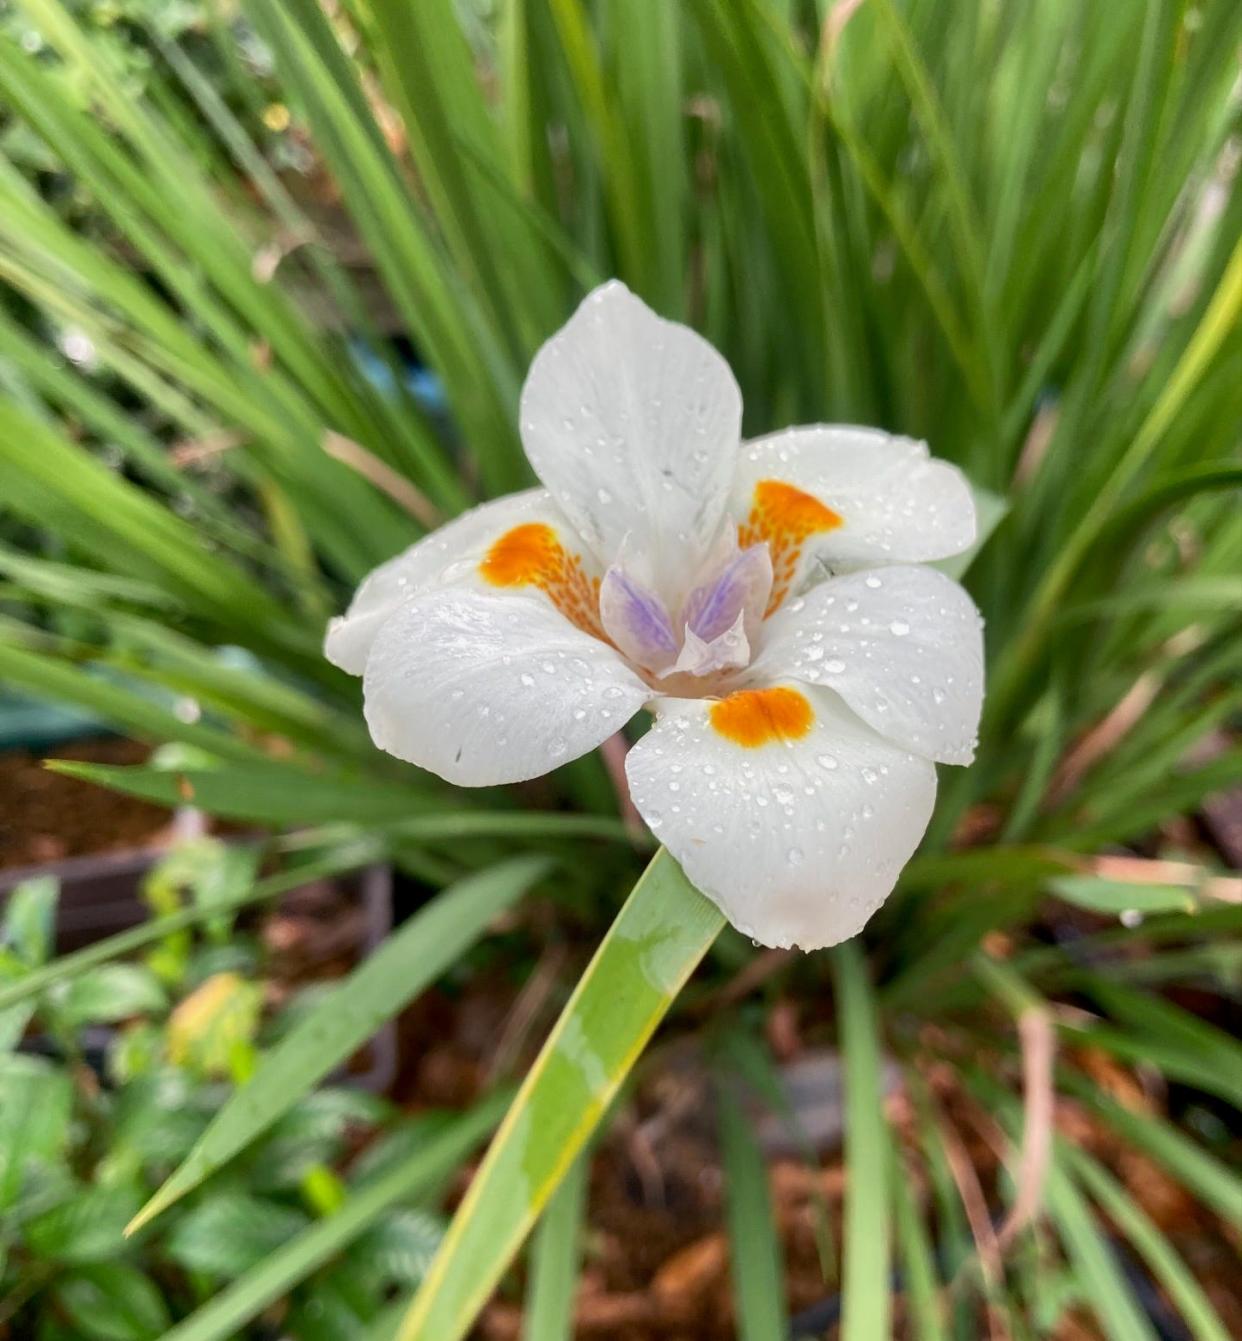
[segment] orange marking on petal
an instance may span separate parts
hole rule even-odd
[[[759,543],[768,543],[774,577],[773,585],[765,615],[770,615],[785,599],[795,575],[805,540],[812,535],[826,532],[844,525],[842,516],[809,494],[780,480],[767,479],[757,482],[752,498],[752,507],[748,518],[739,528],[739,544],[743,547]]]
[[[559,610],[578,627],[595,637],[604,638],[598,615],[600,581],[585,574],[580,556],[568,553],[561,544],[555,529],[546,523],[532,522],[513,528],[495,541],[480,564],[480,572],[485,581],[499,588],[534,586],[545,593]]]
[[[791,742],[806,736],[814,722],[814,713],[806,697],[798,691],[786,686],[766,689],[738,691],[712,705],[709,715],[711,725],[718,734],[748,750],[774,741]]]

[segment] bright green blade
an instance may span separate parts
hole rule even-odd
[[[529,1278],[522,1336],[524,1341],[572,1341],[574,1312],[590,1161],[588,1152],[584,1152],[575,1162],[552,1197],[534,1235],[530,1252]]]
[[[1156,1341],[1156,1334],[1130,1289],[1105,1238],[1094,1221],[1088,1204],[1065,1170],[1054,1160],[1048,1170],[1046,1185],[1047,1206],[1085,1296],[1110,1341]]]
[[[1126,1141],[1150,1155],[1208,1206],[1235,1227],[1242,1229],[1242,1178],[1234,1169],[1209,1153],[1167,1120],[1133,1111],[1104,1094],[1075,1070],[1068,1069],[1061,1078],[1061,1083],[1080,1100],[1087,1104]]]
[[[504,1097],[495,1095],[455,1121],[446,1131],[416,1149],[414,1153],[372,1182],[352,1192],[339,1210],[308,1228],[166,1334],[164,1341],[229,1341],[249,1321],[354,1240],[387,1208],[432,1189],[464,1160],[497,1121]]]
[[[523,1085],[457,1213],[438,1254],[399,1331],[399,1341],[458,1341],[468,1330],[498,1280],[680,990],[723,926],[723,915],[691,886],[673,859],[662,849],[638,882],[574,992]]]
[[[393,1016],[463,954],[495,916],[546,874],[551,863],[545,858],[530,856],[515,859],[467,879],[443,892],[393,934],[366,961],[311,1009],[265,1058],[252,1078],[232,1095],[183,1162],[134,1219],[126,1232],[132,1233],[209,1177],[270,1127],[323,1077],[365,1043],[382,1023]]]
[[[913,1336],[919,1341],[948,1341],[943,1307],[939,1294],[939,1282],[934,1254],[928,1229],[923,1220],[910,1182],[901,1169],[896,1169],[893,1181],[895,1231],[905,1275],[905,1297]]]
[[[198,903],[161,917],[154,918],[35,968],[16,981],[0,986],[0,1011],[38,994],[54,984],[74,979],[102,964],[130,954],[187,928],[322,879],[354,870],[380,859],[384,854],[384,844],[370,836],[350,838],[326,854],[258,882],[235,895],[211,904]]]
[[[732,1085],[731,1077],[722,1076],[717,1088],[732,1275],[736,1303],[738,1334],[742,1341],[785,1341],[789,1329],[784,1299],[782,1254],[773,1218],[765,1165],[751,1124]]]
[[[1159,1229],[1120,1183],[1095,1159],[1067,1143],[1060,1143],[1059,1153],[1098,1204],[1118,1227],[1145,1261],[1190,1328],[1196,1341],[1229,1341],[1229,1334],[1202,1288],[1186,1264]]]
[[[173,769],[106,765],[54,760],[47,765],[52,771],[170,807],[190,804],[211,814],[273,824],[312,825],[339,822],[366,822],[376,825],[399,820],[426,809],[429,798],[412,773],[413,786],[376,783],[351,777],[313,776],[279,764],[255,762],[244,767]]]
[[[891,1313],[890,1274],[890,1199],[888,1194],[891,1154],[887,1123],[882,1109],[882,1060],[875,1005],[861,949],[853,940],[836,948],[832,957],[836,986],[840,1036],[846,1081],[845,1107],[847,1187],[844,1228],[842,1341],[869,1341],[889,1334]]]

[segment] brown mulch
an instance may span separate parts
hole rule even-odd
[[[97,739],[59,747],[42,754],[11,750],[0,754],[0,867],[27,866],[91,854],[140,848],[166,830],[170,819],[167,809],[51,772],[42,765],[47,757],[121,765],[142,764],[150,754],[149,748],[136,742],[119,739]]]

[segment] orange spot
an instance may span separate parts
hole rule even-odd
[[[814,722],[814,713],[806,697],[798,691],[787,687],[777,687],[760,690],[738,691],[713,704],[710,710],[710,722],[716,732],[744,748],[753,749],[774,741],[790,742],[805,737]]]
[[[598,615],[599,579],[586,576],[580,557],[568,553],[561,544],[555,530],[546,523],[532,522],[513,528],[495,541],[480,565],[480,573],[489,584],[499,587],[535,586],[546,594],[560,611],[577,626],[596,637],[604,638]]]
[[[811,495],[783,481],[768,479],[759,481],[755,486],[749,518],[739,528],[739,544],[743,547],[759,543],[768,543],[774,576],[773,585],[765,615],[770,615],[785,599],[794,578],[805,540],[810,536],[839,528],[843,523],[843,517]]]

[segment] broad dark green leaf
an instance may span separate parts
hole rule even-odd
[[[106,1185],[85,1186],[71,1198],[28,1223],[23,1230],[23,1237],[33,1253],[42,1258],[61,1263],[76,1264],[109,1261],[124,1252],[124,1228],[141,1203],[141,1190],[134,1184]]]
[[[497,1121],[505,1096],[484,1102],[453,1122],[386,1173],[355,1188],[340,1210],[310,1226],[166,1334],[165,1341],[227,1341],[253,1317],[357,1239],[371,1225],[394,1206],[419,1196],[450,1173],[468,1156]]]
[[[303,1230],[308,1225],[308,1217],[301,1211],[239,1191],[222,1191],[214,1195],[208,1195],[177,1221],[162,1248],[170,1258],[189,1271],[198,1272],[222,1281],[231,1281],[257,1265]]]
[[[156,1341],[167,1334],[170,1320],[166,1305],[155,1284],[135,1267],[116,1261],[78,1268],[58,1281],[53,1288],[52,1296],[85,1341]]]

